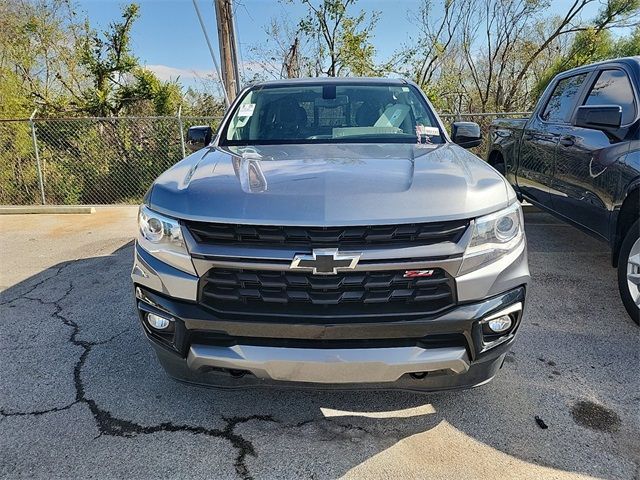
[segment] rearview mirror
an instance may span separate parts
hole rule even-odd
[[[188,148],[192,151],[196,151],[208,145],[211,141],[213,132],[211,126],[193,126],[188,129],[187,136],[187,144]]]
[[[349,102],[349,97],[346,95],[338,95],[333,98],[314,98],[314,105],[317,107],[334,108],[347,105]]]
[[[588,105],[578,107],[576,115],[575,126],[580,127],[604,131],[613,130],[620,128],[622,120],[622,107],[618,105]]]
[[[482,137],[480,127],[476,122],[466,122],[460,121],[452,123],[451,129],[452,135],[451,135],[453,142],[464,148],[472,148],[480,145],[482,141]]]

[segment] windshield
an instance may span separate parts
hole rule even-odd
[[[415,143],[419,134],[422,143],[443,143],[444,139],[432,111],[415,87],[408,85],[325,83],[287,86],[269,86],[255,87],[247,92],[235,109],[221,134],[220,145],[239,145],[333,143]]]

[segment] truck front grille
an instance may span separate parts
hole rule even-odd
[[[339,249],[378,246],[400,247],[429,245],[444,242],[458,242],[469,224],[468,219],[442,222],[387,225],[330,227],[278,226],[241,225],[231,224],[194,222],[184,222],[196,242],[214,245],[232,245],[278,247],[313,248],[331,247]]]
[[[200,303],[220,313],[234,314],[312,317],[334,316],[339,317],[415,314],[427,316],[442,312],[455,304],[455,290],[453,280],[443,269],[435,269],[431,277],[404,278],[405,271],[357,271],[328,276],[311,274],[304,272],[212,268],[200,281]]]

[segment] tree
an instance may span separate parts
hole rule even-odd
[[[412,72],[411,77],[422,87],[429,85],[435,77],[444,71],[444,66],[451,54],[455,49],[460,27],[465,17],[471,14],[473,2],[469,0],[462,0],[458,2],[451,0],[444,1],[442,5],[434,5],[433,0],[424,0],[419,9],[419,19],[416,26],[418,30],[417,36],[414,40],[412,45],[408,46],[397,56],[398,62],[393,67],[404,69],[404,73]]]
[[[71,114],[109,116],[131,113],[142,114],[174,114],[183,96],[178,82],[162,82],[151,72],[143,69],[130,47],[130,33],[139,12],[135,3],[123,8],[121,21],[111,23],[106,31],[99,33],[93,31],[86,20],[77,14],[70,0],[0,0],[0,74],[0,117],[28,116],[37,105],[39,115]]]
[[[430,0],[424,0],[420,10],[418,33],[412,44],[406,46],[395,56],[401,60],[395,70],[412,75],[416,81],[431,97],[437,105],[450,111],[461,110],[486,112],[530,109],[535,100],[536,86],[545,78],[553,65],[567,53],[573,38],[592,31],[606,36],[611,29],[633,25],[638,20],[640,0],[606,0],[596,18],[589,20],[584,19],[585,8],[599,0],[573,0],[565,14],[555,17],[548,16],[549,3],[545,0],[444,0],[440,3]],[[627,47],[627,51],[633,51],[633,47]]]
[[[617,57],[636,56],[640,55],[640,25],[637,25],[631,34],[627,37],[619,39],[615,44],[611,53],[611,57]]]
[[[356,0],[321,0],[317,3],[313,0],[301,0],[308,10],[307,15],[299,21],[299,31],[308,37],[315,39],[318,45],[319,61],[323,72],[328,76],[353,75],[380,75],[382,69],[375,66],[374,58],[375,54],[375,49],[371,43],[373,32],[379,17],[379,12],[373,12],[368,15],[363,10],[356,16],[348,15],[348,9],[355,4]]]
[[[133,55],[130,48],[130,35],[132,26],[139,13],[139,7],[133,3],[123,8],[122,22],[113,22],[109,25],[109,29],[100,34],[94,33],[86,37],[82,55],[82,62],[92,79],[92,88],[85,90],[86,109],[95,115],[106,116],[119,113],[123,106],[121,100],[123,92],[118,92],[118,87],[122,87],[123,77],[136,68],[138,61]]]
[[[9,117],[30,114],[36,105],[42,113],[74,110],[74,95],[78,92],[83,81],[82,69],[79,63],[78,46],[84,31],[84,24],[78,21],[69,2],[65,0],[14,0],[0,0],[0,93],[3,99],[0,106],[2,116]]]
[[[312,38],[302,34],[286,13],[282,12],[278,18],[272,17],[263,28],[265,41],[249,47],[250,62],[257,66],[259,71],[254,73],[254,78],[245,80],[253,81],[268,78],[293,78],[317,76],[321,73],[317,42]]]
[[[379,76],[389,69],[386,64],[376,66],[375,57],[376,51],[373,45],[373,33],[379,17],[379,12],[368,12],[361,11],[356,15],[349,15],[349,9],[356,4],[356,0],[299,0],[307,8],[307,12],[300,20],[292,21],[285,11],[278,18],[271,18],[264,28],[265,41],[250,47],[251,61],[259,67],[260,72],[254,75],[253,81],[265,78],[284,78],[355,75],[360,76]],[[292,3],[296,0],[280,0],[285,3]]]
[[[138,13],[136,5],[124,7],[121,21],[113,22],[103,33],[96,33],[68,0],[0,0],[0,118],[28,117],[37,105],[39,117],[146,115],[174,115],[184,98],[178,81],[163,82],[141,65],[130,48],[130,32]],[[47,201],[64,203],[114,202],[138,198],[157,173],[180,159],[181,151],[176,119],[130,120],[107,119],[71,121],[61,119],[35,122]],[[26,204],[39,202],[38,178],[29,122],[0,122],[0,202]]]
[[[100,34],[93,32],[85,38],[82,55],[82,64],[86,67],[92,86],[83,91],[84,101],[83,110],[89,114],[99,116],[108,116],[133,113],[137,114],[152,113],[159,115],[175,114],[182,96],[179,84],[175,81],[169,82],[162,82],[151,72],[140,67],[139,60],[133,55],[130,44],[131,30],[139,14],[139,8],[135,3],[123,7],[121,20],[110,24],[108,29]]]

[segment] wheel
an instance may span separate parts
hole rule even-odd
[[[640,324],[640,219],[632,225],[622,243],[619,254],[618,267],[618,285],[623,303],[632,320],[636,323]]]

